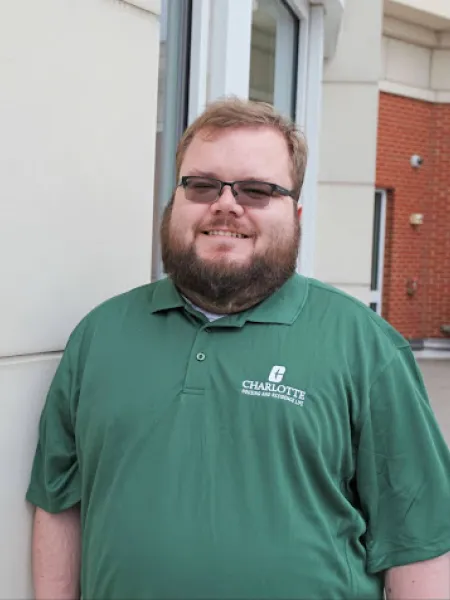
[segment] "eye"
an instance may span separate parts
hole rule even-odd
[[[197,192],[202,192],[209,191],[217,189],[217,184],[213,181],[206,179],[191,179],[187,181],[187,188]]]
[[[195,182],[190,186],[196,189],[214,189],[215,187],[214,185],[210,183],[200,182]]]
[[[262,183],[256,183],[248,182],[240,185],[240,191],[247,196],[256,199],[261,199],[270,197],[272,194],[272,187]]]

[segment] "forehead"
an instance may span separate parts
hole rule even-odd
[[[224,179],[237,179],[254,178],[266,180],[273,180],[281,185],[291,185],[290,173],[291,163],[287,143],[282,134],[273,128],[264,127],[245,127],[221,130],[204,130],[197,133],[194,137],[186,152],[181,165],[181,174],[186,175],[201,172],[211,174]]]

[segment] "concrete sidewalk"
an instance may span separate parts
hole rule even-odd
[[[429,394],[431,403],[448,444],[450,445],[450,360],[417,360],[423,375]]]

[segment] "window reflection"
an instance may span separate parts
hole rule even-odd
[[[298,51],[299,21],[282,0],[254,0],[253,7],[251,43],[250,80],[249,98],[253,100],[269,102],[282,112],[295,119],[296,80]]]

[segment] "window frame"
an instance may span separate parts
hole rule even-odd
[[[192,0],[192,12],[193,20],[190,64],[191,64],[189,99],[189,124],[203,111],[207,101],[230,94],[245,98],[249,97],[251,32],[252,12],[255,0]],[[299,21],[298,50],[296,84],[295,120],[302,129],[306,126],[306,93],[308,77],[308,50],[310,5],[308,0],[280,0],[285,6]]]
[[[151,277],[152,281],[160,279],[163,275],[159,229],[164,209],[173,193],[176,171],[175,157],[177,144],[188,123],[189,98],[190,90],[190,73],[192,26],[192,0],[164,0],[161,4],[161,16],[160,20],[161,36],[161,42],[165,41],[165,68],[163,80],[164,91],[163,104],[162,127],[157,122],[157,134],[159,129],[162,133],[159,161],[158,173],[155,169],[155,188],[153,208],[153,224]],[[160,184],[156,188],[156,181]]]

